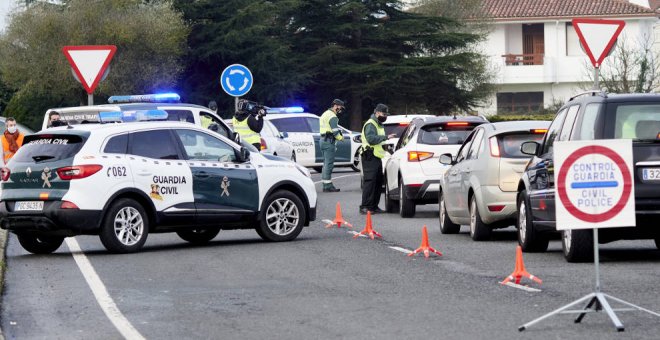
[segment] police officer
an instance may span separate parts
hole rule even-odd
[[[383,178],[382,159],[386,152],[383,146],[383,142],[396,136],[395,134],[386,135],[383,123],[387,120],[388,108],[385,104],[378,104],[369,120],[364,124],[361,137],[362,141],[362,147],[361,162],[364,178],[362,197],[362,201],[359,212],[366,215],[369,210],[372,214],[385,212],[378,207],[381,194],[381,188],[383,184]]]
[[[341,190],[333,186],[331,178],[334,165],[336,150],[337,149],[336,142],[343,140],[343,136],[338,126],[338,119],[337,114],[343,113],[344,107],[344,102],[339,99],[334,99],[330,108],[323,113],[320,119],[320,130],[321,138],[320,147],[324,160],[322,172],[323,192],[337,192]]]
[[[253,114],[246,110],[241,110],[236,112],[232,120],[233,127],[234,131],[240,135],[241,140],[253,145],[259,150],[261,150],[261,140],[260,133],[263,127],[263,113]]]

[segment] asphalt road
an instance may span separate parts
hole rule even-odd
[[[325,229],[322,220],[334,217],[336,202],[341,202],[345,218],[360,232],[366,219],[358,213],[360,194],[358,174],[341,168],[335,175],[340,193],[320,194],[318,219],[292,243],[265,243],[252,231],[224,231],[206,247],[190,246],[173,234],[150,235],[142,252],[128,255],[107,254],[97,237],[75,237],[82,250],[74,254],[86,256],[116,308],[138,335],[151,339],[211,338],[270,339],[354,338],[359,339],[422,338],[445,339],[552,339],[652,339],[660,335],[660,319],[641,312],[623,312],[617,313],[626,327],[625,333],[617,333],[605,313],[588,314],[581,324],[574,324],[571,315],[554,316],[519,334],[518,326],[595,290],[593,264],[569,264],[564,261],[559,240],[551,242],[549,253],[524,255],[528,271],[544,280],[539,292],[531,292],[498,284],[514,269],[515,235],[513,228],[496,232],[492,242],[471,242],[465,226],[460,235],[441,235],[438,227],[437,206],[420,207],[416,218],[404,219],[394,214],[374,215],[374,229],[383,234],[383,240],[356,239],[345,229]],[[31,255],[22,250],[15,237],[10,236],[7,252],[7,266],[1,321],[6,339],[115,339],[124,337],[100,306],[109,301],[98,302],[66,243],[56,253],[46,256]],[[621,241],[602,246],[601,255],[602,286],[605,293],[660,312],[660,296],[658,292],[660,253],[652,241]],[[445,255],[428,259],[421,257],[410,258],[394,247],[411,250],[420,245],[422,225],[428,225],[430,243]]]

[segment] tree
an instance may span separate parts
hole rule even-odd
[[[482,35],[469,32],[457,21],[447,17],[434,16],[402,11],[402,1],[380,0],[309,0],[299,1],[289,9],[288,39],[299,56],[300,63],[314,75],[311,90],[314,98],[327,105],[333,96],[347,98],[350,109],[350,127],[354,130],[359,130],[363,121],[379,101],[390,104],[396,112],[401,112],[406,105],[425,108],[435,114],[446,114],[455,110],[468,110],[476,105],[491,92],[486,58],[472,49],[482,39]]]
[[[29,95],[37,98],[49,98],[54,103],[85,102],[85,93],[72,76],[70,67],[61,50],[65,45],[116,45],[117,49],[107,79],[102,82],[95,93],[101,97],[114,94],[146,93],[172,89],[182,69],[180,59],[185,50],[185,41],[189,31],[180,13],[175,11],[169,1],[113,0],[94,1],[70,0],[57,5],[35,2],[23,10],[12,14],[6,31],[0,37],[0,73],[4,82],[22,96],[21,103],[29,102]],[[44,111],[51,106],[46,99],[43,107],[29,113],[41,119]],[[14,107],[13,110],[20,112],[25,111],[25,107]]]

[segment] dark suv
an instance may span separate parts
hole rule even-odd
[[[599,242],[606,243],[623,239],[654,239],[657,247],[660,248],[660,176],[655,178],[656,173],[660,175],[660,94],[608,94],[603,92],[589,91],[578,95],[570,99],[558,112],[541,143],[529,142],[523,144],[522,151],[534,156],[530,161],[519,183],[517,203],[518,213],[518,241],[525,252],[542,252],[547,250],[550,233],[556,232],[555,221],[555,195],[553,153],[553,144],[557,141],[613,139],[632,139],[635,188],[636,228],[607,228],[599,230]],[[564,256],[568,262],[584,262],[593,260],[593,230],[563,230],[562,235],[562,245]]]

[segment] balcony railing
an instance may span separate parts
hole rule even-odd
[[[544,54],[506,54],[501,56],[505,58],[505,63],[507,66],[526,65],[543,65]]]

